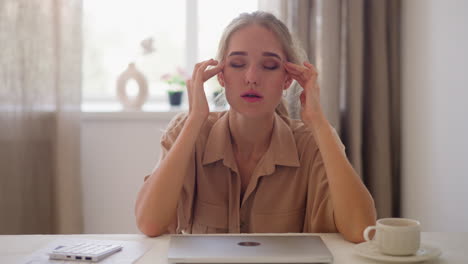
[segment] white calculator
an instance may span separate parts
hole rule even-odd
[[[101,242],[97,241],[95,242],[78,243],[73,245],[61,245],[56,247],[53,251],[49,253],[49,258],[57,260],[73,260],[84,261],[97,262],[103,259],[112,254],[122,250],[122,245],[112,244],[108,242]]]

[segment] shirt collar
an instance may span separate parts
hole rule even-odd
[[[229,115],[226,111],[214,124],[209,134],[206,145],[203,158],[203,166],[217,161],[223,159],[224,165],[232,169],[236,168],[235,161],[232,148],[232,144],[229,127]]]
[[[270,145],[264,157],[264,171],[274,171],[275,165],[298,167],[300,166],[297,148],[294,136],[286,120],[283,120],[279,115],[275,113],[274,127]],[[222,159],[225,166],[229,167],[233,169],[237,168],[233,152],[232,144],[229,127],[229,114],[227,113],[219,118],[214,124],[208,137],[203,158],[203,165],[206,165]]]

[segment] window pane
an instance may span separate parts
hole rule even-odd
[[[151,95],[165,93],[166,84],[160,81],[161,76],[185,65],[185,0],[159,1],[135,0],[83,0],[83,37],[84,41],[83,82],[83,100],[99,97],[115,98],[116,82],[119,74],[126,70],[127,66],[130,62],[136,62],[136,67],[144,74],[148,81],[148,85]],[[144,53],[141,44],[143,39],[153,38],[154,52]]]
[[[246,12],[252,12],[258,10],[258,1],[254,0],[218,1],[220,0],[198,0],[198,27],[199,31],[198,40],[199,46],[198,57],[200,61],[212,58],[215,58],[220,38],[225,27],[236,17],[241,13]],[[206,85],[207,89],[212,91],[219,87],[219,84],[215,78],[211,78]]]

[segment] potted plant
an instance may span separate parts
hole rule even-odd
[[[185,88],[188,77],[184,70],[179,67],[178,67],[176,72],[172,74],[168,73],[169,74],[165,74],[160,78],[164,81],[169,84],[168,95],[169,101],[171,106],[181,106],[183,92]]]

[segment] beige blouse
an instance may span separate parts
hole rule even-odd
[[[234,156],[229,127],[228,112],[211,112],[201,131],[195,147],[192,151],[191,163],[187,171],[177,209],[177,223],[168,228],[170,233],[268,233],[303,232],[337,232],[334,219],[334,213],[325,169],[320,152],[311,132],[302,121],[289,119],[275,114],[274,126],[270,146],[253,171],[249,184],[241,201],[241,182]],[[180,114],[173,119],[161,139],[162,153],[161,160],[164,159],[180,132],[187,118],[187,114]],[[335,138],[339,139],[335,131]]]

